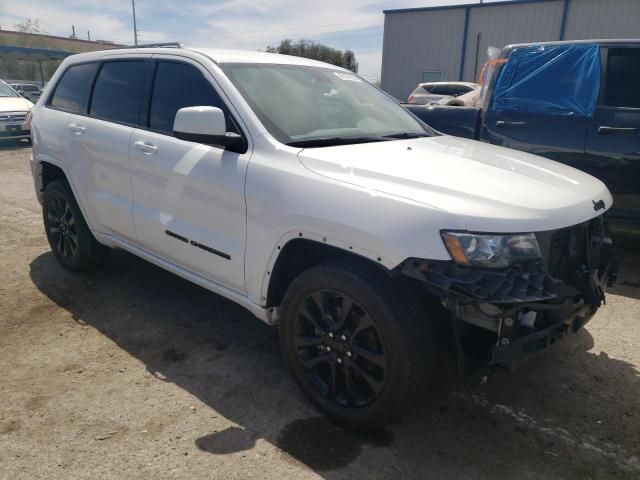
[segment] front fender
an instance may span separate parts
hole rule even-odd
[[[299,239],[311,240],[320,244],[330,246],[351,254],[358,255],[377,263],[389,269],[393,268],[393,261],[382,253],[371,250],[363,246],[347,240],[322,234],[317,232],[309,231],[294,230],[286,233],[280,238],[274,247],[264,271],[260,293],[261,302],[265,302],[267,298],[274,268],[282,253],[290,242]]]
[[[361,255],[391,270],[408,257],[450,260],[440,236],[440,230],[462,228],[458,221],[446,212],[413,200],[372,190],[321,175],[309,170],[300,163],[297,157],[297,150],[289,152],[283,149],[271,155],[263,153],[267,149],[257,148],[248,169],[245,192],[247,205],[247,236],[245,262],[245,285],[248,296],[257,304],[266,305],[270,272],[286,242],[294,238],[306,238]]]

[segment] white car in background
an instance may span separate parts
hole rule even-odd
[[[407,99],[407,103],[414,104],[436,104],[440,103],[444,100],[449,100],[471,92],[480,85],[470,82],[452,82],[434,82],[420,83]]]
[[[21,96],[6,83],[0,80],[0,139],[30,139],[31,132],[28,117],[29,112],[34,105],[32,102]]]

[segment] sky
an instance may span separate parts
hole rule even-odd
[[[199,46],[263,50],[269,45],[277,45],[282,38],[313,40],[340,49],[352,49],[360,65],[359,73],[371,80],[379,79],[381,68],[384,9],[449,5],[463,3],[480,3],[478,0],[225,0],[135,0],[139,43],[178,41],[188,46]],[[132,0],[0,0],[0,28],[14,30],[14,25],[26,19],[39,19],[41,27],[51,35],[70,36],[74,24],[78,38],[86,38],[89,29],[92,39],[110,40],[118,43],[133,44]]]

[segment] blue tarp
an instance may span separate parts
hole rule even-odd
[[[517,48],[511,51],[506,64],[502,69],[494,89],[492,109],[496,111],[513,111],[587,117],[592,116],[597,103],[600,87],[600,59],[599,44],[574,44],[564,45],[536,46]]]

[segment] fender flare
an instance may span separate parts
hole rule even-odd
[[[42,176],[43,172],[43,163],[47,163],[61,169],[71,189],[73,195],[79,207],[84,219],[92,233],[95,232],[91,220],[90,216],[87,215],[87,211],[83,204],[81,197],[77,194],[78,190],[72,177],[69,171],[66,167],[64,163],[56,159],[56,158],[45,155],[37,155],[39,156],[34,158],[34,169],[33,173],[36,192],[39,201],[42,203],[42,197],[44,192]]]
[[[310,240],[321,244],[338,248],[346,253],[358,255],[380,265],[388,270],[392,270],[400,263],[389,257],[377,252],[374,252],[359,245],[335,237],[301,229],[290,231],[282,235],[274,247],[262,276],[262,280],[260,292],[261,303],[266,304],[271,280],[271,274],[276,263],[280,257],[281,252],[288,243],[294,240],[301,239]]]

